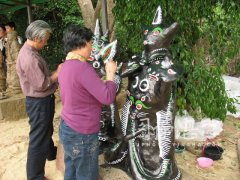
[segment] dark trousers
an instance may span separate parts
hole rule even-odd
[[[26,107],[27,113],[29,117],[30,130],[29,135],[29,144],[27,158],[27,180],[43,180],[45,172],[44,170],[46,161],[47,158],[53,154],[55,149],[54,144],[52,139],[53,129],[53,122],[55,106],[55,99],[54,95],[49,95],[49,96],[42,98],[26,97]]]

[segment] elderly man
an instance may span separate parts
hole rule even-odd
[[[61,65],[59,65],[56,71],[51,74],[49,70],[45,61],[38,52],[46,45],[52,31],[48,23],[41,20],[38,20],[31,23],[27,28],[25,33],[27,40],[21,49],[18,56],[17,61],[16,67],[20,82],[23,93],[26,95],[26,107],[27,113],[29,117],[30,131],[29,136],[29,143],[27,159],[27,180],[44,180],[44,170],[46,159],[50,160],[54,160],[56,157],[56,147],[55,147],[52,139],[53,129],[53,122],[55,103],[54,92],[56,88],[56,83],[58,75]]]

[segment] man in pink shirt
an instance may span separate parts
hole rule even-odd
[[[38,20],[31,23],[27,28],[25,33],[27,40],[19,52],[16,64],[16,69],[20,80],[20,84],[23,92],[26,96],[26,107],[27,113],[29,117],[30,131],[29,136],[29,143],[27,159],[27,180],[44,180],[44,170],[46,159],[50,160],[54,160],[56,157],[56,147],[55,147],[52,139],[53,129],[53,121],[55,105],[55,98],[53,94],[56,89],[56,83],[58,75],[61,66],[60,64],[56,72],[51,73],[48,68],[46,63],[39,53],[40,50],[46,45],[52,31],[49,25],[45,22],[41,20]]]
[[[93,33],[89,29],[72,25],[65,31],[63,39],[64,41],[64,48],[67,55],[66,59],[60,71],[58,79],[60,88],[60,94],[63,106],[61,115],[62,119],[59,132],[60,138],[64,148],[64,154],[65,170],[64,179],[67,180],[98,180],[98,159],[99,149],[98,134],[100,127],[100,116],[102,104],[109,105],[114,101],[116,94],[116,85],[114,81],[115,73],[117,68],[115,62],[111,61],[107,63],[105,68],[106,72],[106,81],[101,80],[93,68],[87,61],[91,53],[92,47],[92,41]]]

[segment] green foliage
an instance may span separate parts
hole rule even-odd
[[[26,30],[28,20],[27,17],[26,9],[21,9],[19,10],[14,13],[9,13],[6,15],[0,15],[1,17],[0,22],[4,24],[11,21],[15,22],[16,28],[15,30],[17,31],[18,35],[22,37],[24,40],[25,36],[25,28]],[[22,23],[19,23],[20,22]]]
[[[211,118],[216,118],[225,119],[227,111],[235,112],[235,107],[233,106],[234,100],[227,97],[223,80],[221,76],[226,70],[227,65],[230,60],[239,54],[239,47],[240,43],[239,30],[240,6],[237,0],[222,1],[218,0],[214,1],[202,0],[173,1],[161,0],[142,1],[134,0],[122,0],[117,2],[114,10],[116,25],[116,35],[120,43],[121,57],[125,61],[134,53],[140,53],[143,49],[142,25],[151,25],[152,20],[158,5],[161,5],[163,12],[163,23],[165,27],[177,20],[180,25],[180,29],[171,47],[172,54],[176,62],[183,64],[185,72],[183,76],[178,82],[177,95],[177,103],[179,110],[187,109],[190,111],[200,111],[203,116],[207,116]],[[124,12],[122,9],[124,6]]]
[[[148,25],[152,19],[153,16],[155,12],[156,8],[159,4],[159,1],[151,1],[150,3],[147,1],[141,1],[141,3],[140,4],[138,0],[132,0],[130,1],[125,0],[121,1],[116,1],[116,5],[114,9],[115,18],[116,22],[116,34],[117,38],[119,41],[120,52],[125,58],[132,55],[134,53],[139,53],[142,51],[143,37],[142,35],[143,29],[142,30],[143,25]],[[123,59],[121,55],[121,58],[123,61],[127,61],[127,59]],[[124,7],[124,12],[122,8],[122,7]],[[124,53],[127,52],[128,54]]]
[[[58,0],[51,0],[46,3],[37,5],[32,11],[33,19],[34,20],[40,19],[45,21],[49,23],[53,30],[53,32],[47,46],[41,51],[42,56],[45,58],[48,63],[51,70],[55,70],[58,64],[61,63],[64,58],[62,38],[64,30],[68,24],[74,24],[83,25],[83,21],[80,10],[77,0],[72,1]],[[28,25],[27,10],[22,8],[21,10],[14,12],[16,13],[7,14],[7,17],[5,23],[8,21],[14,21],[16,24],[18,33],[21,37],[25,38],[25,31]]]
[[[59,63],[61,63],[64,58],[65,54],[63,52],[63,45],[62,40],[63,32],[67,25],[72,23],[73,24],[77,24],[81,25],[83,24],[83,20],[81,16],[80,9],[78,4],[77,1],[52,0],[46,3],[42,6],[38,8],[34,9],[33,14],[34,19],[40,19],[44,20],[49,23],[53,30],[53,33],[48,43],[48,46],[44,48],[41,52],[43,56],[47,60],[50,67],[50,69],[54,70]]]
[[[214,63],[220,66],[226,66],[226,65],[229,61],[229,59],[233,59],[237,54],[239,54],[240,37],[239,32],[239,26],[240,10],[234,2],[227,4],[227,7],[224,7],[224,4],[218,3],[213,7],[213,15],[211,18],[205,19],[205,22],[202,27],[203,35],[207,37],[209,41],[211,46],[209,50],[213,60],[214,60]],[[210,32],[213,31],[214,33],[207,34]]]
[[[28,18],[27,16],[26,9],[22,9],[18,11],[13,14],[10,21],[11,21],[15,22],[16,26],[16,31],[17,31],[19,36],[21,36],[24,40],[25,38],[25,30],[27,27]],[[19,22],[24,22],[22,23],[17,23]]]

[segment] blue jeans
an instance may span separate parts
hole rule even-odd
[[[98,162],[99,146],[98,133],[89,135],[81,134],[75,131],[65,124],[64,120],[61,120],[59,131],[60,140],[63,145],[64,149],[64,157],[65,169],[64,180],[98,180]]]

